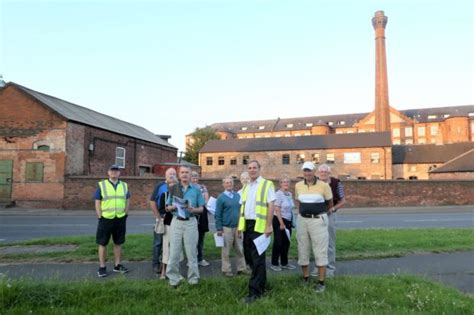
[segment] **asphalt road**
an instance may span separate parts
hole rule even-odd
[[[442,207],[380,208],[360,209],[343,209],[338,215],[338,229],[395,228],[474,228],[474,206]],[[7,209],[0,211],[0,242],[10,242],[37,238],[72,235],[94,235],[98,223],[93,211],[79,210],[74,211],[52,210]],[[154,221],[150,213],[145,211],[132,211],[128,219],[128,233],[146,233],[151,232]],[[210,216],[211,231],[214,227],[213,217]]]

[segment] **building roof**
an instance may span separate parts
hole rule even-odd
[[[440,163],[444,163],[474,148],[474,142],[464,142],[462,143],[458,143],[438,145],[434,144],[404,145],[394,145],[392,149],[392,164],[417,164]]]
[[[472,149],[448,161],[441,166],[429,172],[431,173],[439,173],[462,172],[474,172],[474,149]]]
[[[296,150],[319,149],[363,148],[374,147],[391,147],[391,141],[390,132],[375,132],[373,133],[334,134],[328,135],[318,136],[285,137],[277,138],[260,138],[244,139],[214,140],[208,141],[201,150],[200,153],[229,152],[244,152],[267,151],[285,151]]]
[[[211,124],[211,127],[218,131],[224,131],[234,133],[257,132],[280,131],[287,131],[309,129],[313,126],[324,124],[338,128],[351,127],[370,113],[356,113],[354,114],[348,114],[292,118],[249,121],[227,122]],[[399,112],[410,118],[422,123],[427,122],[437,122],[442,121],[451,116],[468,116],[474,120],[474,105],[462,105],[460,106],[453,106],[432,108],[399,110]],[[289,128],[287,124],[294,124]]]
[[[95,111],[40,92],[35,91],[18,84],[10,82],[6,85],[12,85],[28,95],[32,97],[46,106],[56,113],[68,120],[90,126],[102,129],[123,135],[149,142],[172,148],[176,148],[176,147],[144,128]]]

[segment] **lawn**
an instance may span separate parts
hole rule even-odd
[[[411,253],[424,252],[446,252],[470,250],[474,250],[474,229],[362,229],[360,230],[339,230],[337,236],[337,255],[339,260],[377,258],[403,256]],[[38,262],[52,261],[61,262],[97,261],[97,249],[94,236],[77,236],[75,237],[49,238],[20,242],[12,244],[2,244],[0,247],[19,245],[45,245],[74,244],[78,246],[75,250],[65,252],[25,254],[0,254],[0,261],[5,262],[17,262],[21,261]],[[127,240],[124,246],[124,259],[131,261],[151,260],[152,234],[147,234],[127,235]],[[215,247],[212,234],[207,233],[205,243],[205,258],[209,260],[220,259],[220,249]],[[294,233],[290,251],[290,257],[297,258],[297,247]]]
[[[250,305],[241,304],[240,299],[246,295],[247,277],[239,277],[230,279],[216,278],[203,279],[197,287],[183,284],[176,289],[171,289],[165,282],[155,281],[136,281],[119,278],[111,281],[69,282],[37,282],[0,280],[0,314],[155,314],[159,313],[226,314],[240,314],[244,313],[259,314],[401,314],[413,313],[434,314],[471,314],[474,307],[474,299],[455,290],[435,283],[411,276],[336,277],[327,281],[327,289],[325,293],[318,295],[313,291],[313,285],[304,286],[298,276],[276,276],[269,279],[270,290],[265,297]]]

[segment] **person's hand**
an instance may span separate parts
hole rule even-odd
[[[273,227],[270,225],[266,227],[265,232],[266,237],[272,236],[271,235],[273,232]]]
[[[224,235],[223,234],[223,232],[221,231],[217,231],[217,235],[220,236]]]
[[[237,231],[237,236],[240,240],[242,237],[242,231]]]
[[[174,205],[167,205],[166,207],[166,211],[169,212],[170,212],[177,209],[178,208]]]
[[[287,228],[286,227],[284,224],[280,224],[280,230],[283,231]]]

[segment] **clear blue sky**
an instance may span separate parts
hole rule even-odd
[[[376,10],[383,9],[389,20],[386,31],[390,103],[398,109],[474,104],[474,0],[406,0],[378,1],[363,0],[275,1],[190,0],[150,1],[21,1],[1,0],[0,72],[6,81],[12,81],[145,127],[153,132],[172,135],[171,143],[184,150],[184,136],[196,127],[216,122],[320,115],[371,111],[374,106],[374,35],[370,19]]]

